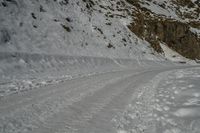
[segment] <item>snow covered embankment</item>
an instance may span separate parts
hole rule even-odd
[[[117,71],[128,68],[132,69],[147,65],[145,64],[147,63],[139,62],[139,64],[137,60],[125,59],[116,59],[96,57],[88,57],[84,56],[80,57],[74,56],[49,55],[20,53],[0,53],[0,96],[8,95],[19,92],[24,91],[31,89],[40,87],[45,85],[57,83],[62,82],[69,79],[77,77],[86,76],[93,74],[102,73],[106,72]],[[149,64],[153,65],[155,63],[149,60]]]
[[[146,67],[160,66],[170,64],[169,62],[160,62],[148,60],[142,60],[138,58],[137,60],[129,59],[123,59],[107,58],[99,57],[77,56],[51,55],[39,54],[17,53],[0,53],[0,96],[9,95],[15,93],[21,92],[47,85],[62,82],[74,78],[83,76],[87,76],[95,74],[122,70],[127,69],[142,69]]]

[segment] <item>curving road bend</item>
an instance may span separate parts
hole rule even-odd
[[[143,93],[145,93],[145,89],[140,88],[151,81],[159,85],[160,80],[166,76],[171,70],[187,68],[189,67],[172,67],[170,68],[159,68],[134,71],[136,70],[127,70],[115,72],[110,72],[83,77],[70,80],[57,84],[31,90],[27,92],[11,95],[0,100],[0,133],[114,133],[121,132],[114,119],[120,114],[135,100]],[[153,88],[149,90],[151,94],[155,94],[157,85],[154,84]],[[151,131],[156,131],[156,125]],[[143,100],[140,102],[148,102]],[[147,106],[147,108],[151,108],[151,106]],[[145,109],[149,111],[153,109]]]

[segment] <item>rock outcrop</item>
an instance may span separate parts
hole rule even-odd
[[[172,1],[175,8],[175,12],[176,17],[172,16],[170,16],[173,12],[169,13],[169,16],[166,15],[158,14],[149,7],[154,6],[153,8],[155,8],[155,6],[159,6],[159,9],[165,13],[164,10],[165,8],[167,12],[171,8],[166,6],[170,4],[166,2],[161,4],[162,3],[156,3],[156,1],[142,1],[126,0],[130,3],[135,7],[133,13],[133,21],[130,26],[129,24],[129,29],[133,32],[139,37],[148,41],[151,45],[157,52],[161,53],[163,52],[161,46],[160,48],[160,43],[164,43],[165,44],[170,48],[174,50],[182,55],[187,58],[192,59],[200,59],[200,39],[197,33],[191,31],[191,27],[199,29],[200,28],[199,13],[199,6],[197,6],[197,2],[193,3],[192,1],[188,0],[183,0]],[[182,7],[193,10],[193,12],[185,12],[180,8],[184,8]]]

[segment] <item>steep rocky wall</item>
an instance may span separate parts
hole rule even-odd
[[[190,27],[186,24],[180,22],[168,20],[148,20],[142,19],[140,18],[141,21],[136,21],[136,23],[132,23],[129,27],[135,34],[151,43],[151,46],[158,52],[162,52],[162,50],[159,44],[161,42],[163,42],[169,46],[169,47],[188,58],[193,59],[197,58],[200,59],[200,39],[195,34],[190,31]]]
[[[190,32],[190,27],[200,28],[200,21],[183,22],[163,17],[157,16],[152,12],[149,10],[145,8],[140,6],[141,2],[137,1],[128,0],[134,7],[135,5],[135,10],[133,14],[134,21],[129,25],[129,29],[133,32],[138,36],[148,41],[151,45],[157,52],[161,53],[163,52],[161,46],[160,48],[160,43],[163,43],[167,45],[172,49],[176,51],[185,57],[191,59],[200,59],[200,38],[197,37],[199,36],[191,31]],[[189,0],[185,0],[183,1],[177,1],[178,3],[185,4],[189,1],[192,2]]]

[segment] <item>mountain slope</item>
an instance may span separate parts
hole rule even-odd
[[[131,32],[127,27],[127,26],[132,20],[131,16],[132,8],[126,1],[122,0],[115,1],[107,0],[100,1],[96,0],[80,0],[76,1],[72,0],[59,0],[49,1],[37,0],[39,1],[23,0],[20,1],[16,0],[1,0],[0,13],[1,22],[0,29],[0,50],[4,52],[7,51],[39,53],[74,55],[97,56],[127,58],[132,58],[139,56],[148,55],[145,57],[152,57],[153,50],[148,47],[148,43],[140,39]]]

